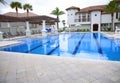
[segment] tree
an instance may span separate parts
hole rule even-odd
[[[11,2],[10,6],[12,7],[10,8],[15,8],[16,12],[16,16],[18,16],[18,8],[22,9],[22,6],[20,2]]]
[[[65,20],[62,20],[63,25],[65,28]]]
[[[64,11],[59,11],[61,10],[57,7],[56,6],[55,10],[54,10],[50,13],[56,16],[57,16],[57,29],[59,29],[59,16],[65,14]]]
[[[105,9],[105,13],[106,12],[111,14],[111,20],[112,24],[111,31],[115,30],[114,29],[114,21],[113,17],[114,19],[114,14],[115,12],[119,12],[120,11],[119,4],[114,0],[113,0],[109,2]]]
[[[33,11],[32,10],[32,5],[28,4],[24,4],[23,7],[24,10],[27,10],[27,18],[29,15],[29,10]]]

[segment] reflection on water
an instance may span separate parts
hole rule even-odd
[[[50,36],[47,37],[42,39],[38,38],[26,38],[18,40],[18,41],[22,41],[23,43],[19,45],[6,47],[5,48],[1,48],[1,50],[7,51],[18,52],[32,53],[37,54],[46,54],[50,56],[64,56],[85,58],[92,59],[109,60],[115,60],[120,61],[120,41],[119,39],[115,40],[114,39],[110,39],[106,37],[102,34],[96,33],[70,33],[68,34],[62,34],[58,35]]]
[[[71,34],[72,37],[65,36],[62,35],[58,36],[60,37],[60,50],[63,52],[61,52],[61,56],[69,56],[80,57],[84,58],[99,59],[103,59],[108,60],[106,59],[113,60],[120,60],[120,40],[109,39],[109,38],[104,37],[104,35],[102,34],[94,33],[94,34],[92,33],[86,34],[82,40],[80,45],[78,49],[77,48],[77,53],[74,55],[71,54],[75,49],[76,46],[80,40],[83,34],[81,34],[83,33],[79,34],[75,33],[77,34]],[[67,38],[65,40],[61,40],[63,37]],[[95,38],[94,36],[95,34]]]

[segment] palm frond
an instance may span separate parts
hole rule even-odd
[[[24,4],[23,7],[24,10],[28,10],[27,9],[32,11],[32,5],[28,4]]]
[[[59,22],[58,24],[59,20],[59,16],[64,14],[64,11],[60,11],[60,10],[57,6],[54,11],[53,9],[53,11],[49,14],[52,14],[56,16],[57,16],[57,27],[59,30]]]
[[[11,2],[10,6],[12,7],[10,8],[17,8],[15,7],[22,9],[22,6],[20,2]]]
[[[58,7],[56,7],[55,10],[54,10],[50,13],[57,16],[65,14],[64,11],[60,11]]]

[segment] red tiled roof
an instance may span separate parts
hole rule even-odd
[[[80,11],[80,8],[78,7],[72,6],[66,9],[67,11],[71,9],[78,9],[76,10]]]
[[[97,6],[92,6],[81,9],[80,10],[80,11],[76,13],[85,12],[89,12],[95,10],[102,10],[100,11],[105,10],[103,9],[107,6],[105,5],[101,5]]]
[[[17,17],[16,14],[16,12],[9,12],[2,15],[8,16]],[[27,16],[27,12],[23,13],[18,13],[18,17],[26,17]],[[35,16],[40,16],[31,12],[30,11],[28,15],[30,16],[28,17]]]

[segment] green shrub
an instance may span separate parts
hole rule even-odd
[[[60,30],[57,31],[59,32],[63,32],[65,30],[62,29]]]

